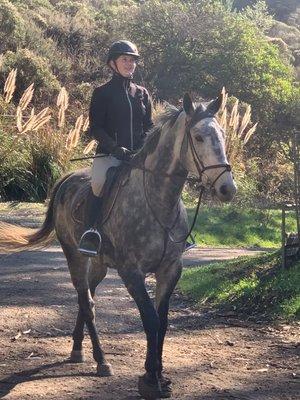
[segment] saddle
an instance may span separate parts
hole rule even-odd
[[[102,215],[103,216],[102,223],[107,220],[116,200],[119,191],[122,186],[126,185],[130,175],[131,169],[131,165],[123,163],[118,166],[109,168],[106,174],[106,178],[105,182],[103,186],[101,197],[103,206]],[[91,191],[91,180],[90,175],[84,177],[83,183],[77,192],[74,196],[71,207],[73,220],[80,223],[83,223],[83,212],[89,189]]]

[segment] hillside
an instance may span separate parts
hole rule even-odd
[[[269,13],[274,16],[274,22],[271,27],[266,33],[273,44],[277,45],[282,53],[286,55],[286,56],[295,67],[297,80],[300,80],[300,2],[297,0],[266,0]],[[256,0],[234,0],[234,7],[241,10],[256,3]]]
[[[238,98],[237,127],[241,125],[245,110],[251,108],[250,126],[256,125],[257,129],[241,158],[236,176],[240,175],[248,198],[257,194],[276,202],[291,195],[290,136],[300,124],[299,115],[300,90],[299,83],[299,8],[294,1],[257,1],[173,0],[121,1],[86,0],[82,2],[63,0],[0,0],[0,136],[2,143],[2,154],[9,156],[11,166],[2,158],[0,165],[1,181],[12,182],[14,189],[8,192],[15,193],[14,179],[32,172],[35,184],[40,165],[51,164],[45,171],[46,181],[51,174],[51,184],[68,166],[59,160],[57,169],[53,146],[48,149],[47,158],[31,154],[33,145],[21,154],[28,155],[26,161],[34,168],[24,164],[20,173],[20,160],[7,151],[16,137],[19,142],[16,126],[17,107],[24,90],[34,82],[34,95],[29,106],[39,110],[50,106],[52,115],[57,112],[56,99],[61,88],[65,87],[69,95],[69,107],[66,114],[67,123],[62,135],[67,135],[80,113],[86,117],[93,88],[107,80],[110,73],[105,62],[107,51],[113,41],[122,38],[127,38],[136,43],[142,56],[134,79],[148,88],[155,102],[166,101],[179,105],[184,92],[190,92],[195,100],[216,98],[224,86],[229,95],[228,113],[232,112]],[[8,76],[14,68],[16,72],[16,83],[9,106],[2,93]],[[47,129],[60,141],[58,129],[55,125]],[[32,109],[27,108],[23,116],[24,121],[28,120]],[[50,186],[48,180],[43,187],[43,197]],[[52,173],[54,164],[57,172]],[[1,187],[0,192],[7,191]]]

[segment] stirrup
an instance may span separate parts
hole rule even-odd
[[[93,228],[91,228],[83,233],[80,240],[78,250],[81,254],[86,255],[90,257],[94,257],[98,255],[100,251],[102,242],[102,239],[100,234],[97,229]]]
[[[185,243],[185,247],[184,252],[196,247],[195,239],[193,235],[191,234],[190,233],[189,238],[191,238],[191,243],[190,241],[186,241]]]

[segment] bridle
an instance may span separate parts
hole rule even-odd
[[[205,166],[199,156],[195,148],[195,146],[192,139],[190,122],[186,121],[185,134],[187,136],[191,151],[194,163],[198,173],[200,181],[201,179],[202,181],[202,176],[207,170],[221,168],[225,168],[220,173],[210,185],[210,189],[211,189],[222,175],[226,172],[230,172],[231,168],[230,164],[225,163],[223,164],[217,164],[213,165]]]
[[[224,163],[205,166],[197,153],[197,152],[192,139],[190,122],[186,120],[185,129],[185,134],[187,138],[191,150],[193,161],[198,173],[200,182],[201,182],[197,205],[194,216],[192,224],[187,234],[180,239],[176,239],[173,237],[171,232],[175,227],[180,215],[180,208],[179,206],[180,198],[176,204],[177,210],[175,219],[171,225],[169,226],[164,225],[157,216],[155,211],[153,207],[150,202],[146,187],[146,172],[154,172],[149,170],[144,166],[143,171],[143,185],[145,197],[148,206],[151,211],[154,218],[164,231],[165,233],[165,238],[164,249],[163,254],[161,258],[161,262],[165,254],[166,250],[166,246],[169,238],[173,243],[184,243],[191,234],[196,222],[201,202],[205,190],[208,186],[203,184],[202,179],[203,174],[208,170],[212,169],[223,168],[223,169],[209,186],[209,189],[212,189],[220,177],[226,172],[230,172],[231,168],[230,164]],[[172,175],[162,172],[158,173],[163,176],[169,177]]]

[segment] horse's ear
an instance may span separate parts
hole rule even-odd
[[[207,107],[207,111],[214,115],[215,114],[219,111],[223,102],[223,93],[220,93],[220,94],[216,99],[209,103],[209,105]]]
[[[193,114],[194,110],[194,106],[190,96],[188,93],[185,93],[184,97],[183,98],[183,108],[185,112],[188,116],[191,116]]]

